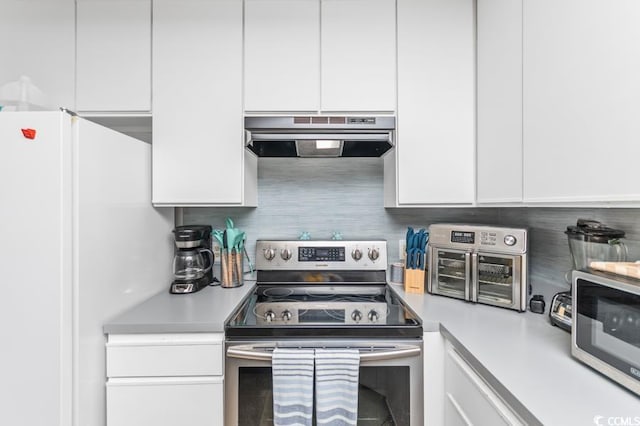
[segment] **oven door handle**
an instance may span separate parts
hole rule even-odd
[[[381,348],[372,350],[368,347],[361,350],[360,357],[360,361],[379,361],[397,359],[421,355],[421,350],[420,346],[407,345],[405,346],[399,346],[392,348]],[[246,345],[240,345],[227,348],[227,356],[233,358],[248,360],[265,361],[272,361],[272,351],[260,346]],[[339,349],[333,347],[330,349]],[[274,348],[271,345],[270,349]]]

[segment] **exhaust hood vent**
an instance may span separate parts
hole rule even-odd
[[[395,117],[385,116],[368,117],[318,116],[257,117],[245,117],[246,147],[260,157],[294,157],[317,158],[352,157],[379,157],[392,148],[394,143]]]

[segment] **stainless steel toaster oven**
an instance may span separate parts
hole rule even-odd
[[[429,293],[521,311],[525,311],[528,285],[528,234],[527,229],[463,224],[434,224],[429,227],[428,267],[429,271],[427,288]]]

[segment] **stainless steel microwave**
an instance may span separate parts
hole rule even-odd
[[[640,396],[640,280],[598,271],[572,271],[573,291],[572,298],[573,320],[571,353],[576,358]]]

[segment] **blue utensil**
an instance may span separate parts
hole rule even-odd
[[[414,256],[415,263],[416,267],[416,269],[424,270],[425,268],[425,251],[421,249],[416,249]]]
[[[423,250],[416,248],[412,248],[407,254],[407,269],[419,269],[423,270],[425,265],[424,252]]]
[[[416,269],[415,254],[415,250],[420,248],[419,246],[421,237],[420,233],[416,233],[412,227],[408,227],[406,235],[406,267],[410,269]]]
[[[417,239],[415,247],[424,251],[426,250],[426,246],[428,239],[428,233],[423,229],[421,229],[417,235]]]
[[[412,242],[414,234],[414,230],[412,227],[408,227],[406,235],[406,249],[407,251],[414,247],[412,247]]]
[[[406,268],[409,269],[414,269],[413,249],[407,249],[406,256]]]

